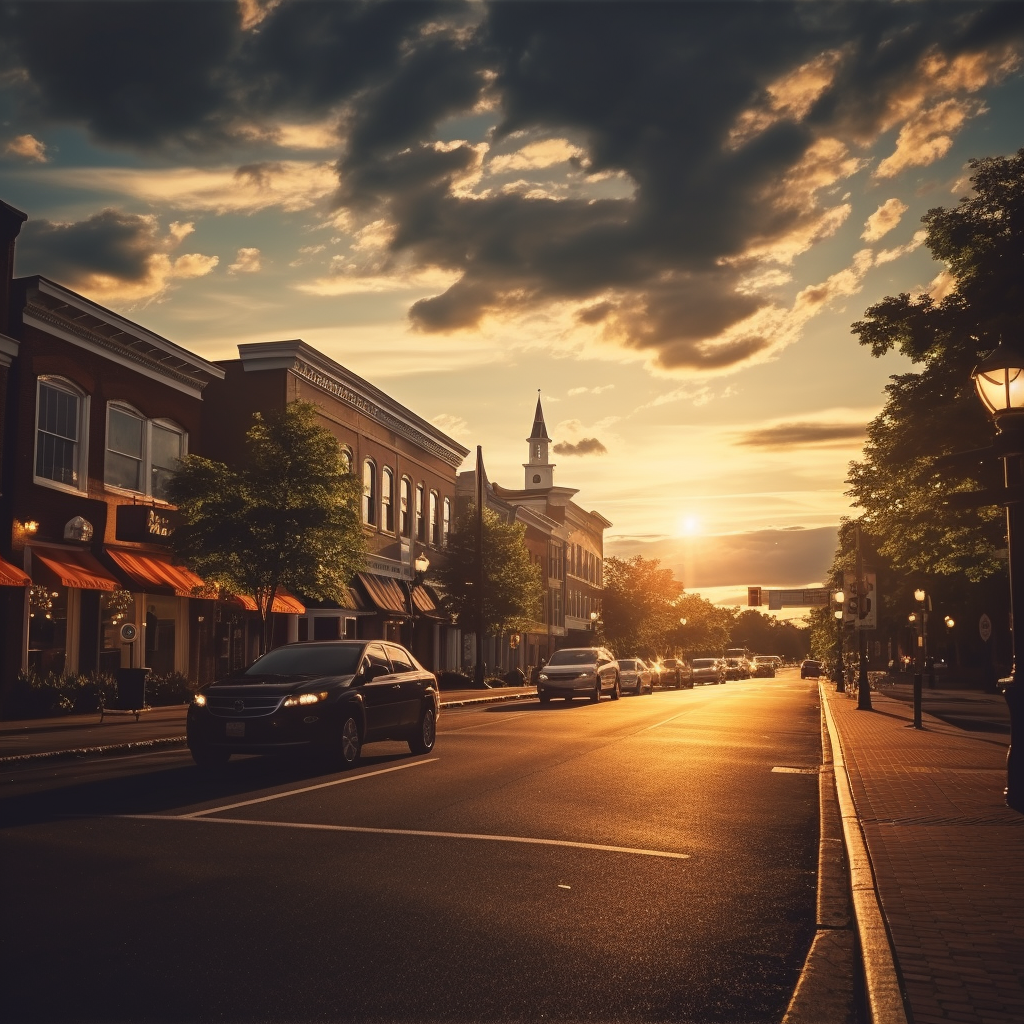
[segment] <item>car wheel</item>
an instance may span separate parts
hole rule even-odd
[[[436,716],[434,708],[428,704],[423,710],[420,717],[419,724],[416,734],[408,740],[411,751],[415,754],[425,754],[431,752],[434,747],[436,739]]]
[[[613,701],[619,700],[621,693],[621,688],[619,676],[616,675],[613,686],[611,697]]]
[[[190,752],[194,763],[201,768],[211,768],[226,765],[231,755],[229,751],[203,746],[192,746]]]
[[[338,744],[330,755],[330,759],[336,767],[344,769],[353,767],[358,761],[361,749],[361,740],[358,721],[353,713],[347,712],[342,722]]]
[[[538,697],[541,704],[545,704],[549,703],[551,698],[549,693],[542,691],[538,693]]]
[[[596,703],[600,701],[602,689],[600,676],[598,676],[595,685],[594,691],[590,696],[590,700],[592,703]]]

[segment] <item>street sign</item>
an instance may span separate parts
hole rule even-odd
[[[768,590],[768,604],[769,610],[780,610],[787,607],[828,607],[830,600],[830,591],[826,588],[808,588],[792,590]]]
[[[748,599],[747,603],[748,607],[760,607],[762,604],[762,588],[758,586],[748,586]]]
[[[876,573],[866,572],[863,576],[863,593],[859,593],[858,583],[855,573],[846,572],[844,576],[844,589],[846,597],[844,608],[844,625],[852,628],[873,629],[877,628],[877,604]]]
[[[980,638],[985,642],[988,642],[992,634],[992,623],[988,615],[983,613],[980,617],[978,626]]]

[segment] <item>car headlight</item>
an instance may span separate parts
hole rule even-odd
[[[194,693],[192,700],[193,705],[200,707],[205,707],[207,703],[207,699],[205,695],[201,693]]]
[[[317,703],[324,700],[329,696],[326,690],[321,692],[306,692],[293,695],[285,699],[283,707],[305,706]]]
[[[541,673],[538,677],[539,681],[547,681],[549,678],[547,674]]]

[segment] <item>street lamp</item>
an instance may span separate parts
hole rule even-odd
[[[908,616],[908,620],[915,628],[916,649],[915,654],[915,672],[913,678],[913,728],[922,729],[922,674],[927,656],[927,596],[925,591],[919,588],[914,591],[914,596],[920,605],[920,609],[918,613],[911,612]]]
[[[1019,489],[1024,481],[1022,458],[1024,454],[1024,356],[1015,348],[1005,346],[1000,338],[999,346],[975,367],[972,375],[980,399],[994,419],[998,435],[996,449],[1004,462],[1004,482],[1007,489]],[[1012,666],[1010,676],[1003,681],[1002,691],[1010,712],[1010,744],[1007,762],[1007,781],[1005,796],[1007,805],[1024,814],[1024,752],[1014,738],[1024,720],[1024,681],[1017,680],[1017,639],[1024,624],[1024,566],[1020,562],[1020,545],[1014,543],[1018,531],[1024,529],[1021,503],[1007,503],[1007,537],[1010,601]]]
[[[845,604],[846,596],[843,590],[837,590],[833,595],[833,600],[838,607],[834,611],[837,629],[835,666],[833,674],[836,692],[846,693],[845,680],[845,671],[843,663],[843,627],[844,613],[843,608]]]

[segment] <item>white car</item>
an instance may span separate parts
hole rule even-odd
[[[623,690],[639,695],[646,691],[653,694],[652,672],[641,659],[619,659],[617,663],[620,671],[620,685]]]
[[[620,693],[620,675],[618,665],[611,652],[604,648],[567,648],[554,652],[538,676],[537,691],[541,703],[546,705],[554,695],[570,701],[577,695],[589,697],[592,702],[598,702],[603,693],[609,693],[613,700],[618,700]]]

